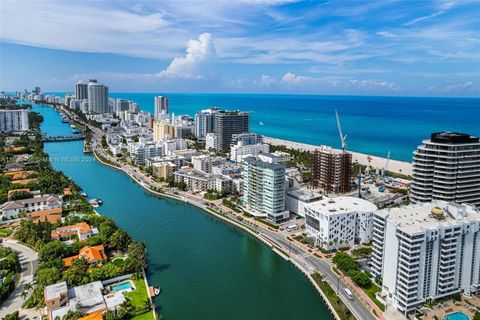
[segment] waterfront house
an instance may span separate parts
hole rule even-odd
[[[61,208],[54,208],[38,211],[27,213],[26,216],[28,218],[34,223],[44,222],[47,221],[52,224],[56,223],[61,220],[62,216],[62,211],[64,210],[60,207]]]
[[[25,212],[25,213],[43,210],[62,207],[62,202],[58,196],[46,194],[44,195],[36,196],[32,198],[24,199],[13,201],[9,201],[0,206],[0,217],[10,219],[18,216],[18,214]]]
[[[98,229],[91,227],[87,222],[83,222],[70,225],[57,228],[51,232],[51,238],[55,240],[68,240],[77,237],[80,242],[98,233]]]
[[[98,245],[96,246],[86,246],[81,249],[78,255],[73,256],[69,257],[63,259],[64,266],[68,268],[72,265],[73,261],[77,259],[82,258],[87,260],[89,264],[101,265],[109,257],[105,254],[105,250],[103,245]]]
[[[68,288],[65,282],[59,283],[45,287],[44,293],[45,303],[47,310],[48,319],[53,320],[57,318],[62,318],[70,311],[81,311],[87,315],[83,319],[102,319],[101,314],[108,310],[114,310],[125,301],[125,296],[120,292],[110,292],[105,295],[105,289],[101,281],[96,281],[72,288]]]

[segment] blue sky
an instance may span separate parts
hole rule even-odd
[[[8,91],[39,86],[46,91],[71,91],[73,83],[80,79],[97,78],[114,92],[225,92],[390,95],[447,96],[480,97],[480,0],[414,1],[300,1],[290,0],[159,1],[33,1],[1,0],[0,8],[0,89]]]

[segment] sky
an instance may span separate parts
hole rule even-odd
[[[480,97],[480,0],[391,1],[231,0],[93,1],[89,0],[48,1],[0,0],[0,90],[12,91],[39,86],[45,91],[72,91],[75,81],[96,78],[113,92],[185,92],[323,94]]]

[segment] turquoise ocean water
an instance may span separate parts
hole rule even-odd
[[[480,136],[480,98],[442,98],[342,96],[294,95],[230,94],[180,94],[158,93],[111,93],[111,97],[128,99],[137,102],[142,110],[153,112],[155,95],[167,95],[170,99],[170,110],[176,114],[194,114],[199,110],[212,106],[230,109],[239,109],[251,112],[251,130],[268,136],[317,145],[322,144],[341,147],[336,123],[334,109],[339,112],[344,133],[347,137],[348,149],[355,151],[385,157],[390,149],[392,159],[411,161],[412,152],[422,140],[429,137],[432,132],[447,130],[463,132]]]

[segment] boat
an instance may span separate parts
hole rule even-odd
[[[62,123],[70,123],[69,119],[67,118],[69,117],[63,116],[61,120]]]
[[[79,134],[82,132],[77,128],[73,128],[72,131],[73,134]]]
[[[103,202],[99,199],[92,199],[90,200],[89,201],[90,205],[92,205],[92,207],[97,208],[102,205]]]
[[[161,292],[161,288],[159,287],[155,288],[154,287],[154,292],[155,296],[159,295]]]
[[[69,126],[73,129],[77,128],[76,127],[76,126],[72,124]]]
[[[261,120],[259,123],[262,127],[264,124]]]
[[[83,192],[82,194],[81,192],[81,196],[86,197],[88,196],[87,193]]]

